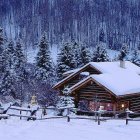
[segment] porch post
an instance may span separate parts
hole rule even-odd
[[[114,118],[116,118],[116,113],[117,109],[116,111],[117,107],[117,102],[113,102],[113,110]]]
[[[79,95],[75,93],[75,98],[74,102],[75,104],[75,108],[78,108],[79,99]]]

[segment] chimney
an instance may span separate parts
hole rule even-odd
[[[120,60],[120,66],[121,68],[125,68],[125,60]]]

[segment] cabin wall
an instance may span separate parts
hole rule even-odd
[[[112,95],[109,91],[105,90],[102,86],[100,86],[94,82],[89,81],[86,85],[81,86],[78,90],[74,91],[73,95],[75,95],[76,105],[77,107],[78,102],[83,101],[81,100],[85,100],[89,102],[90,105],[90,102],[98,102],[98,104],[103,105],[103,104],[107,105],[107,103],[109,104],[113,104],[113,111],[114,109],[115,111],[116,107],[114,107],[116,105],[117,101],[116,97]]]
[[[128,102],[129,104],[129,109],[132,111],[136,112],[140,112],[140,93],[137,93],[137,95],[133,95],[121,97],[120,96],[119,101],[124,102]]]

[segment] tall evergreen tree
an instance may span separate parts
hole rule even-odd
[[[10,69],[8,70],[14,71],[15,61],[16,57],[15,52],[14,45],[13,41],[10,41],[7,48],[6,48],[4,52],[5,58],[6,69]]]
[[[3,59],[4,55],[3,56],[4,46],[3,48],[4,42],[3,30],[4,29],[0,28],[0,75],[2,75],[2,73],[4,70],[4,63]]]
[[[58,53],[58,58],[57,63],[58,61],[57,70],[57,71],[59,79],[60,79],[64,78],[62,76],[63,73],[67,71],[75,68],[75,61],[72,60],[76,60],[72,57],[74,57],[74,54],[72,54],[72,48],[70,44],[69,43],[65,43],[67,44],[64,44],[60,51],[59,55]]]
[[[139,66],[140,66],[140,50],[139,52],[138,48],[134,48],[136,49],[132,50],[132,55],[130,61],[135,64]]]
[[[110,61],[109,58],[108,54],[106,49],[104,48],[101,53],[100,58],[100,62],[105,62]]]
[[[63,92],[63,96],[60,96],[59,100],[58,101],[57,107],[60,108],[74,108],[75,107],[73,99],[73,97],[70,97],[70,91],[68,87],[65,87],[63,91],[61,92]]]
[[[106,47],[105,47],[104,43],[100,43],[100,45],[99,43],[94,51],[93,56],[93,61],[96,62],[104,62],[109,61],[109,57],[107,53]]]
[[[14,83],[15,85],[15,79],[10,70],[5,70],[5,72],[2,77],[2,80],[0,86],[0,94],[4,96],[11,96],[15,98],[16,97]]]
[[[26,61],[25,56],[23,52],[23,47],[20,40],[18,40],[16,44],[15,51],[15,62],[14,67],[16,74],[17,81],[21,81],[19,82],[24,81],[25,81],[26,77],[26,67],[25,69],[26,65]]]
[[[90,62],[91,61],[91,57],[90,53],[89,48],[85,47],[87,46],[82,46],[80,53],[81,66],[82,66]]]
[[[80,61],[82,61],[81,58],[80,54],[81,50],[81,44],[80,46],[77,42],[73,42],[72,44],[71,53],[72,56],[70,57],[72,58],[71,62],[73,62],[73,68],[75,68],[80,67],[82,62]]]
[[[39,51],[37,55],[36,62],[37,69],[35,74],[37,79],[40,80],[47,81],[49,77],[50,78],[51,77],[53,73],[53,69],[52,60],[50,56],[50,52],[47,40],[45,33],[44,33],[41,39],[39,46]]]
[[[11,69],[10,69],[13,64],[12,58],[13,60],[13,56],[12,54],[14,53],[13,49],[13,45],[12,47],[10,46],[9,46],[6,48],[3,47],[4,43],[4,40],[3,31],[0,27],[0,76],[1,74],[0,79],[0,94],[4,96],[11,96],[15,97],[15,92],[14,88],[13,84],[14,86],[14,80],[13,82],[14,78],[13,75],[11,73]]]

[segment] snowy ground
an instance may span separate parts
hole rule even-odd
[[[1,120],[0,123],[0,140],[138,140],[140,137],[140,122],[131,122],[126,126],[124,120],[111,120],[106,122],[102,122],[100,126],[96,125],[98,124],[91,120],[72,120],[68,123],[65,118],[61,119],[48,120],[38,121],[30,121],[28,122],[24,120],[21,120],[13,118],[14,119],[5,120]]]

